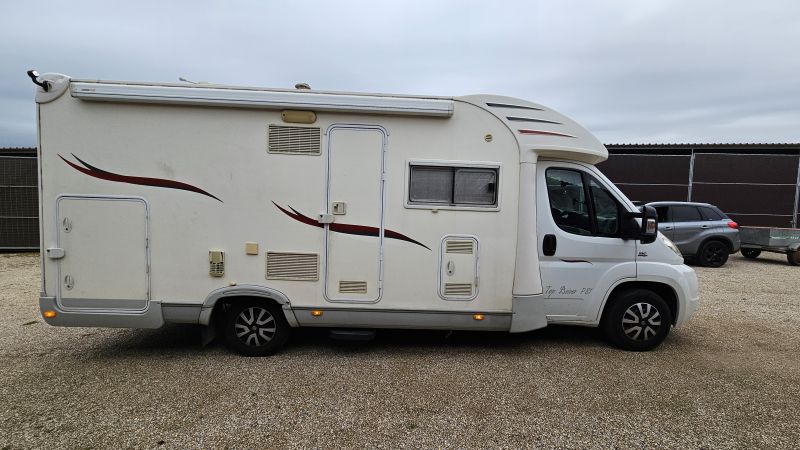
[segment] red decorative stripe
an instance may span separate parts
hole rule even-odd
[[[556,136],[574,138],[576,136],[555,132],[543,131],[539,130],[519,129],[518,132],[525,135],[541,135]]]
[[[59,154],[58,156],[66,163],[75,169],[87,175],[97,178],[110,181],[132,184],[183,190],[198,193],[215,199],[222,202],[219,198],[197,187],[182,182],[171,180],[155,178],[122,175],[102,170],[85,162],[73,154],[71,155],[86,167],[79,166],[69,161]]]
[[[361,225],[333,223],[329,225],[330,231],[346,234],[378,237],[380,234],[380,229],[376,227],[365,226]],[[273,202],[274,205],[288,216],[302,223],[320,228],[325,226],[316,220],[300,213],[290,206],[291,211],[284,208]],[[397,232],[388,229],[384,229],[384,237],[409,242],[423,247],[430,250],[427,246],[409,237]]]

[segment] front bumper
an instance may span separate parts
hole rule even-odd
[[[682,289],[677,292],[678,302],[678,314],[675,320],[675,327],[679,326],[686,322],[692,317],[699,307],[699,285],[696,273],[692,268],[685,265],[677,266],[678,270],[682,275],[682,279],[680,283]]]

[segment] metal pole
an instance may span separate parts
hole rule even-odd
[[[800,202],[800,155],[798,155],[798,165],[796,182],[795,191],[795,196],[793,208],[793,214],[792,219],[790,223],[793,229],[798,227],[797,221],[798,211],[798,202]]]
[[[693,147],[691,150],[690,166],[689,169],[688,192],[688,196],[687,201],[691,202],[692,200],[693,179],[695,159],[695,153]]]

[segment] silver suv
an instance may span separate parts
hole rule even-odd
[[[727,262],[729,254],[738,252],[740,248],[740,242],[738,225],[728,217],[717,207],[706,203],[680,202],[653,202],[648,204],[656,209],[658,216],[658,228],[662,233],[676,244],[684,256],[695,260],[698,264],[709,267],[720,267]]]

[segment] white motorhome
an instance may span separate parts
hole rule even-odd
[[[688,321],[698,305],[698,281],[673,244],[657,232],[654,210],[639,210],[593,165],[607,159],[607,149],[583,127],[548,107],[515,98],[481,95],[451,98],[254,88],[204,84],[174,84],[81,80],[62,75],[29,73],[36,87],[39,141],[42,272],[40,310],[50,325],[155,328],[170,322],[201,324],[221,331],[231,348],[245,355],[269,355],[285,342],[291,327],[328,327],[343,330],[389,328],[528,331],[554,324],[602,326],[614,345],[641,351],[660,344],[672,328]]]

